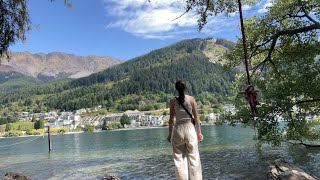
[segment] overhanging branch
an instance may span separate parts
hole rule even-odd
[[[316,102],[320,102],[320,99],[311,99],[309,100],[304,100],[295,102],[293,105],[295,105],[307,103]]]
[[[320,23],[317,22],[311,25],[295,29],[290,30],[286,30],[280,31],[275,34],[269,39],[267,40],[263,43],[253,48],[254,49],[251,55],[257,51],[258,49],[259,48],[266,45],[267,44],[271,41],[272,41],[270,47],[268,51],[267,57],[261,62],[253,68],[252,67],[253,71],[256,71],[260,66],[264,64],[268,61],[272,64],[274,64],[271,59],[273,51],[274,51],[279,37],[281,36],[288,35],[292,35],[307,32],[314,30],[320,29]]]

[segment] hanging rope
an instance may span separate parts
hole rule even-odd
[[[17,145],[25,143],[29,143],[36,140],[37,139],[43,136],[38,136],[38,137],[31,139],[30,139],[16,143],[7,145],[0,146],[0,148],[4,147],[8,147]]]
[[[240,17],[240,21],[242,36],[242,42],[244,53],[244,59],[246,72],[247,80],[248,85],[251,85],[250,79],[248,60],[247,50],[246,43],[246,39],[244,25],[243,21],[242,8],[241,0],[238,0],[239,10]]]
[[[257,115],[257,106],[259,103],[258,98],[257,91],[253,85],[251,85],[250,75],[249,70],[249,66],[247,49],[246,42],[245,30],[243,21],[242,8],[241,0],[238,0],[239,11],[240,17],[240,21],[242,37],[242,42],[244,54],[244,62],[246,71],[247,83],[248,85],[244,92],[241,93],[244,95],[245,99],[249,104],[253,118],[254,133],[256,136],[256,127],[255,118]]]

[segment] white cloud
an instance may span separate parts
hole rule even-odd
[[[265,13],[269,10],[267,9],[273,5],[273,1],[271,0],[267,0],[263,6],[263,7],[258,10],[258,13]]]
[[[151,0],[150,2],[147,0],[103,0],[104,2],[107,19],[110,20],[107,24],[107,28],[119,28],[127,32],[143,38],[162,39],[170,38],[181,35],[181,36],[197,32],[198,18],[194,13],[190,12],[181,16],[185,11],[185,0]],[[229,23],[237,24],[236,17],[228,17],[220,15],[216,17],[210,17],[208,23],[205,27],[202,32],[209,35],[213,35],[215,33],[220,32],[227,27],[231,27]],[[242,8],[247,10],[251,8],[250,6],[245,6]],[[177,17],[181,18],[176,19]]]
[[[242,10],[247,11],[245,10],[250,10],[252,7],[253,6],[245,5],[242,7]]]

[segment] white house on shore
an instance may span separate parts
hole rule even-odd
[[[48,122],[47,121],[46,126],[49,126],[53,128],[65,128],[74,129],[79,125],[81,121],[81,117],[78,115],[65,115],[67,116],[57,117],[51,117],[47,118]]]
[[[237,110],[233,104],[226,104],[222,106],[223,112],[225,113],[229,113],[230,111],[231,114],[235,114]]]
[[[162,126],[163,124],[163,116],[162,116],[147,115],[143,116],[141,118],[141,126]]]

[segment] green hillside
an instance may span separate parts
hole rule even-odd
[[[230,84],[234,79],[234,72],[224,72],[220,64],[210,62],[208,58],[203,52],[207,41],[202,39],[193,39],[191,40],[185,40],[162,49],[156,50],[101,72],[90,75],[90,76],[70,81],[56,82],[11,92],[6,95],[1,97],[1,103],[6,104],[10,103],[17,104],[25,104],[25,100],[32,101],[30,104],[36,106],[39,111],[51,109],[74,110],[82,108],[93,107],[97,105],[102,105],[111,111],[123,111],[129,109],[149,110],[164,107],[169,98],[175,95],[174,82],[179,79],[185,79],[188,83],[188,93],[197,97],[201,104],[213,106],[226,100],[229,93]]]
[[[0,72],[0,94],[5,94],[13,90],[18,89],[24,87],[29,87],[34,85],[39,84],[39,80],[38,82],[35,78],[28,76],[15,72]]]

